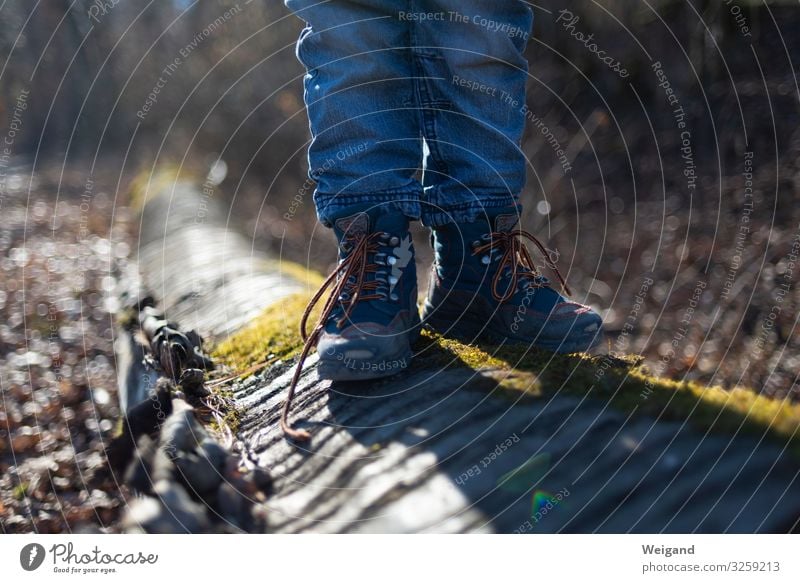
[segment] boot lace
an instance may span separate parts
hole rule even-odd
[[[488,265],[500,254],[499,264],[492,281],[492,295],[494,299],[501,303],[509,300],[516,293],[520,280],[526,280],[526,286],[542,287],[548,283],[547,279],[542,276],[536,267],[531,255],[524,242],[524,238],[533,243],[540,251],[548,268],[556,275],[565,293],[571,296],[571,291],[544,245],[532,234],[519,228],[511,231],[493,232],[483,235],[480,241],[473,242],[473,255],[484,255],[483,262]],[[503,293],[499,291],[501,281],[506,274],[509,274],[510,281]]]
[[[325,280],[309,302],[301,318],[300,331],[304,345],[294,372],[283,407],[280,419],[280,426],[286,436],[299,441],[308,441],[312,435],[306,430],[292,428],[288,419],[298,381],[301,375],[303,365],[311,349],[317,342],[329,319],[335,317],[336,326],[340,330],[348,320],[357,302],[384,299],[395,299],[394,293],[390,296],[388,292],[388,280],[385,273],[385,267],[393,263],[394,256],[380,252],[381,245],[394,244],[396,238],[387,233],[378,231],[356,238],[347,238],[341,243],[341,247],[346,254],[331,274]],[[308,321],[311,314],[322,298],[327,289],[329,294],[324,304],[320,315],[312,329],[308,333]],[[373,279],[367,279],[369,274],[375,274]]]

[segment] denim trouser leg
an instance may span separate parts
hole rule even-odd
[[[297,43],[297,56],[307,69],[304,79],[304,93],[312,137],[309,149],[309,176],[318,183],[314,198],[319,220],[330,227],[330,216],[346,207],[365,202],[376,204],[393,203],[410,218],[419,218],[421,186],[415,175],[418,170],[422,153],[418,112],[416,108],[408,25],[397,19],[397,5],[391,0],[286,0],[286,5],[308,24]]]
[[[520,148],[523,129],[527,63],[523,55],[532,23],[532,10],[520,0],[286,0],[287,6],[308,23],[298,42],[297,55],[309,71],[303,81],[313,141],[309,148],[310,177],[318,182],[315,200],[320,221],[330,225],[329,217],[344,207],[363,202],[392,203],[411,218],[420,218],[428,225],[472,221],[488,209],[514,205],[524,185],[526,160]],[[414,177],[421,162],[424,166],[422,186]]]
[[[424,20],[413,28],[412,37],[415,65],[420,74],[418,88],[426,150],[423,181],[425,197],[421,218],[425,224],[436,226],[450,222],[470,222],[489,209],[516,205],[525,181],[526,159],[520,147],[524,126],[525,87],[528,67],[524,54],[533,20],[532,10],[523,2],[514,0],[429,0],[415,4],[424,5],[426,11],[445,15],[443,20]]]

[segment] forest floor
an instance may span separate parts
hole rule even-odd
[[[2,403],[0,410],[0,533],[27,532],[50,533],[73,532],[89,525],[106,525],[115,521],[124,505],[123,493],[90,488],[87,477],[104,461],[104,446],[115,431],[120,412],[118,404],[113,324],[116,276],[125,270],[132,251],[132,214],[114,198],[112,179],[86,184],[83,174],[53,168],[52,174],[36,174],[32,180],[28,169],[9,169],[0,230],[0,278],[5,283],[0,290],[0,380]]]

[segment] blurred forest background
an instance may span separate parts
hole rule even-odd
[[[0,470],[16,501],[0,500],[0,517],[14,503],[33,504],[38,474],[7,473],[13,452],[40,451],[68,439],[73,449],[53,468],[65,492],[100,453],[92,444],[109,432],[116,412],[112,342],[113,284],[136,249],[134,213],[129,209],[128,188],[136,173],[172,162],[204,176],[211,166],[214,196],[231,209],[231,218],[264,248],[323,272],[335,261],[330,236],[316,227],[310,190],[306,187],[307,122],[302,103],[301,70],[293,46],[302,24],[277,1],[13,0],[0,3],[0,176],[0,383],[4,397],[0,418]],[[530,160],[524,226],[546,240],[578,294],[605,314],[611,350],[642,353],[654,371],[679,379],[698,379],[727,386],[745,385],[781,398],[798,399],[800,356],[796,324],[800,302],[794,258],[800,248],[800,95],[796,71],[800,56],[800,9],[796,1],[612,0],[601,2],[576,0],[564,5],[547,1],[534,4],[536,23],[529,47],[530,73],[528,107],[545,125],[527,124],[524,149]],[[580,19],[574,27],[623,64],[630,76],[623,78],[604,64],[557,19],[565,8]],[[48,510],[45,493],[35,522],[41,531],[88,518],[76,499],[73,515]],[[553,138],[567,153],[571,167],[566,173],[553,150]],[[114,512],[114,499],[93,502],[90,512]],[[421,235],[417,245],[423,261],[431,256]],[[663,80],[667,79],[678,103],[669,104]],[[683,107],[685,128],[679,128],[675,108]],[[5,518],[3,531],[20,527]]]

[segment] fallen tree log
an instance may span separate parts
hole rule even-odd
[[[166,180],[148,191],[142,217],[142,245],[139,256],[141,274],[172,320],[199,331],[216,345],[215,358],[246,374],[224,384],[239,408],[236,441],[249,462],[267,470],[274,479],[274,493],[267,502],[267,530],[274,532],[781,532],[797,530],[800,515],[799,448],[800,408],[741,389],[730,391],[651,377],[636,358],[612,356],[552,355],[520,347],[467,346],[424,333],[411,367],[399,375],[379,382],[330,384],[316,378],[316,357],[309,357],[298,386],[293,422],[313,433],[310,443],[287,442],[277,423],[300,343],[296,329],[300,309],[308,294],[298,279],[287,278],[280,264],[265,258],[254,260],[251,243],[219,222],[220,209],[208,208],[203,221],[194,221],[203,198],[202,189],[188,181]]]

